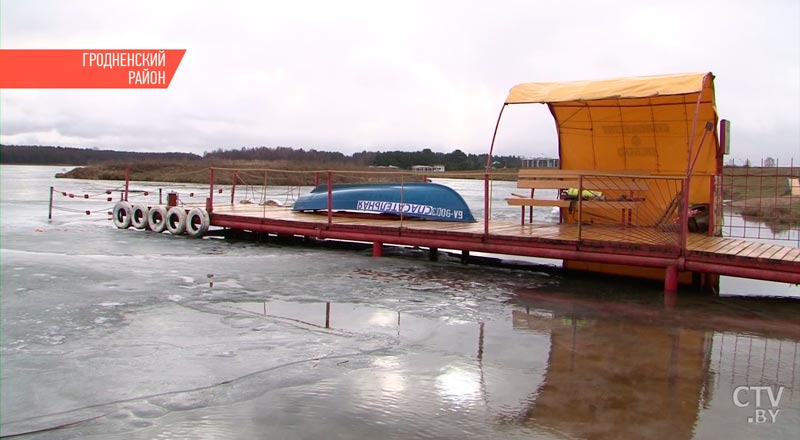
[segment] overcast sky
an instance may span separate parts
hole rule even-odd
[[[0,4],[0,48],[188,49],[168,90],[3,90],[0,94],[0,142],[7,144],[38,144],[148,151],[205,151],[246,146],[286,146],[352,152],[365,150],[418,149],[487,153],[497,115],[510,87],[518,83],[596,79],[656,74],[713,71],[719,115],[733,121],[731,158],[757,161],[769,155],[787,164],[790,158],[800,164],[800,1],[744,0],[651,2],[617,1],[299,1],[3,0]],[[557,155],[555,126],[545,105],[512,106],[502,120],[495,154]]]

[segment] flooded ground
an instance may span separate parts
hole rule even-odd
[[[386,258],[371,258],[371,251],[209,238],[200,240],[115,229],[103,215],[57,211],[52,222],[47,221],[47,188],[101,192],[117,183],[57,181],[51,177],[61,168],[3,166],[0,208],[2,358],[0,433],[3,437],[62,439],[415,438],[611,438],[797,438],[800,434],[800,310],[796,286],[725,279],[722,291],[746,296],[711,298],[681,292],[674,308],[664,307],[661,285],[612,278],[576,276],[526,263],[514,268],[464,264],[449,254],[432,263],[423,250],[389,248]],[[753,298],[767,293],[789,298]]]

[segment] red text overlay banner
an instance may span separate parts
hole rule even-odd
[[[185,49],[157,50],[102,50],[98,49],[40,50],[0,49],[0,88],[167,88],[171,81],[186,51]]]

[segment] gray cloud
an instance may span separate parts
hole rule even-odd
[[[32,0],[0,3],[0,37],[4,48],[187,48],[187,52],[169,90],[4,90],[0,96],[0,140],[4,143],[47,143],[156,151],[171,150],[200,152],[214,148],[265,145],[328,148],[349,152],[366,149],[431,148],[445,152],[456,148],[475,153],[487,152],[497,114],[509,88],[518,82],[572,80],[697,71],[715,72],[719,114],[734,121],[735,154],[757,160],[762,156],[800,160],[800,5],[794,0],[755,3],[744,1],[678,2],[488,1],[389,2],[355,1],[244,2],[160,1]],[[545,107],[537,107],[512,110],[504,117],[496,151],[504,154],[556,154],[554,125]]]

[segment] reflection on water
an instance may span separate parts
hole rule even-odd
[[[732,437],[774,437],[797,432],[800,413],[798,370],[800,334],[797,304],[785,303],[722,302],[700,298],[690,299],[670,310],[657,303],[637,302],[520,289],[511,300],[509,326],[504,322],[448,324],[386,310],[348,304],[296,303],[273,301],[262,303],[231,303],[224,305],[290,322],[320,327],[328,321],[331,330],[395,334],[403,345],[419,348],[403,354],[375,358],[362,369],[353,373],[359,380],[329,382],[312,390],[300,390],[300,395],[313,394],[315,399],[347,405],[343,411],[377,419],[376,423],[398,422],[397,413],[409,418],[435,436],[455,433],[442,426],[426,426],[425,413],[438,414],[439,421],[462,423],[478,436],[534,435],[592,439],[641,438],[691,439],[697,435],[730,431]],[[742,387],[770,387],[780,399],[775,423],[747,423],[757,409],[754,403],[745,409],[733,405],[734,389]],[[304,410],[321,411],[312,417],[328,417],[340,411],[324,405]],[[363,415],[368,408],[389,408],[391,412]],[[537,357],[547,354],[541,373],[537,369]],[[546,336],[546,341],[524,335]],[[748,401],[744,389],[740,400]]]
[[[780,305],[762,307],[753,303],[749,309],[712,301],[696,301],[672,312],[641,304],[635,305],[563,295],[545,295],[522,291],[519,300],[536,306],[513,312],[515,328],[550,333],[551,347],[547,371],[543,383],[530,395],[526,406],[518,413],[506,414],[500,419],[508,423],[541,425],[575,438],[692,438],[699,433],[714,433],[715,438],[724,438],[720,433],[729,430],[737,438],[748,432],[754,437],[770,437],[796,430],[800,419],[800,399],[795,398],[794,391],[799,385],[797,372],[800,325],[796,318],[797,305],[781,303],[792,309],[766,319],[757,315],[776,311]],[[740,386],[762,386],[783,394],[778,408],[782,414],[775,424],[760,426],[748,422],[757,407],[740,408],[733,405],[733,392]]]
[[[724,236],[737,237],[743,237],[760,239],[775,240],[775,244],[792,245],[790,244],[800,245],[800,225],[785,221],[773,218],[764,219],[743,214],[737,210],[730,207],[726,207],[723,211],[723,223],[722,232]]]

